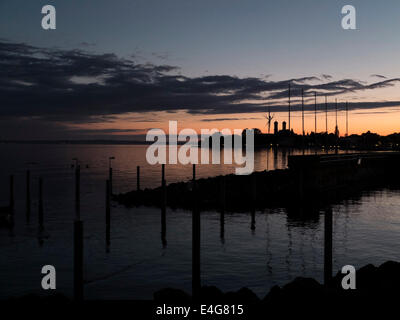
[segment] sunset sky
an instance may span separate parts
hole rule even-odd
[[[168,128],[168,120],[177,120],[180,128],[219,128],[242,129],[253,126],[267,132],[265,116],[269,106],[277,122],[287,121],[287,89],[290,82],[292,87],[292,126],[295,132],[301,133],[300,95],[302,87],[306,94],[306,132],[314,131],[314,92],[318,93],[318,131],[325,131],[324,95],[327,95],[329,111],[329,131],[333,133],[335,98],[339,106],[339,130],[342,135],[345,131],[344,103],[349,102],[349,133],[360,133],[368,130],[382,134],[400,132],[400,65],[399,58],[400,4],[398,0],[375,1],[371,0],[337,1],[305,0],[301,1],[285,0],[195,0],[78,0],[39,1],[1,0],[0,5],[0,88],[1,102],[0,139],[72,139],[125,138],[142,139],[149,128]],[[350,3],[357,9],[357,30],[344,30],[341,26],[341,7]],[[57,11],[57,30],[41,29],[41,7],[47,4],[53,4]]]

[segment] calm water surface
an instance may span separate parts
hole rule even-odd
[[[85,279],[85,297],[91,299],[149,299],[156,290],[167,287],[179,288],[191,292],[191,212],[180,210],[167,210],[167,246],[163,247],[161,240],[160,213],[158,209],[142,207],[130,209],[114,204],[112,208],[111,247],[107,254],[105,247],[105,214],[104,203],[105,183],[108,173],[108,156],[114,156],[114,192],[125,192],[136,188],[136,166],[141,165],[142,187],[152,187],[160,185],[160,166],[149,166],[145,159],[146,146],[80,145],[10,145],[0,145],[0,203],[5,206],[8,201],[8,178],[11,173],[15,175],[16,205],[16,224],[14,230],[0,229],[0,298],[33,293],[44,294],[40,284],[42,265],[53,264],[57,271],[57,291],[72,296],[72,290],[74,195],[74,170],[71,166],[73,157],[79,158],[82,166],[81,179],[81,214],[84,221]],[[248,286],[262,298],[274,284],[284,284],[298,276],[310,276],[322,281],[323,273],[323,213],[316,221],[300,222],[288,220],[284,208],[256,213],[256,229],[251,231],[251,214],[241,213],[226,214],[224,239],[220,237],[220,221],[218,212],[202,212],[202,280],[204,285],[215,285],[226,291]],[[363,195],[360,199],[350,200],[333,207],[334,219],[334,273],[345,264],[352,264],[357,267],[370,263],[379,264],[389,259],[400,260],[400,192],[381,190]],[[288,156],[297,152],[264,150],[255,153],[255,170],[286,168]],[[44,181],[45,233],[49,236],[41,246],[38,240],[37,207],[37,183],[40,175]],[[189,180],[192,170],[190,166],[167,165],[166,174],[167,182]],[[198,177],[205,177],[234,172],[234,166],[216,165],[198,165]],[[32,210],[30,224],[26,221],[25,198],[25,173],[28,167],[32,172]]]

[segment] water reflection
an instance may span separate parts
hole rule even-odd
[[[270,227],[269,219],[269,215],[267,214],[265,215],[266,235],[266,261],[267,269],[269,276],[272,276],[272,261],[273,257],[271,247]]]
[[[222,244],[224,244],[225,240],[225,213],[226,212],[222,211],[220,213],[220,239]]]
[[[15,225],[10,238],[10,230],[0,228],[0,255],[7,258],[0,261],[0,297],[19,296],[28,292],[40,292],[37,285],[38,267],[49,263],[49,259],[62,270],[56,281],[60,291],[70,296],[72,289],[72,222],[74,218],[74,171],[70,167],[70,159],[77,156],[90,166],[81,169],[82,217],[85,221],[85,271],[88,279],[104,279],[89,283],[85,288],[86,297],[96,299],[150,299],[154,291],[166,287],[176,287],[191,292],[192,245],[191,212],[183,210],[168,211],[168,225],[165,211],[153,208],[127,208],[116,205],[112,210],[112,222],[111,226],[113,251],[104,253],[105,234],[104,229],[104,184],[108,176],[108,155],[115,155],[113,177],[114,193],[132,190],[137,187],[137,166],[141,166],[140,188],[160,186],[160,166],[149,166],[145,161],[145,146],[41,146],[41,153],[29,146],[2,145],[0,151],[9,156],[1,159],[0,180],[1,201],[8,202],[8,178],[11,172],[15,174]],[[236,290],[246,285],[261,297],[275,284],[284,284],[298,276],[314,277],[322,283],[324,258],[324,212],[318,208],[303,208],[296,203],[284,209],[255,210],[245,213],[226,213],[224,197],[225,187],[221,179],[221,208],[216,212],[201,212],[202,283],[220,287],[223,291]],[[356,198],[332,206],[332,223],[333,273],[346,264],[360,266],[370,263],[378,264],[390,259],[397,259],[400,248],[400,217],[396,210],[400,205],[399,191],[386,189],[361,194]],[[52,237],[39,248],[37,234],[39,219],[31,219],[30,224],[26,225],[26,164],[29,159],[38,163],[31,171],[31,180],[36,181],[41,175],[46,183],[43,191],[46,232]],[[287,155],[303,151],[269,149],[256,152],[255,169],[260,170],[282,168],[287,164]],[[187,180],[191,178],[191,166],[168,165],[165,174],[168,182]],[[234,172],[234,166],[198,165],[198,178]],[[38,185],[35,181],[31,193],[32,217],[36,216],[39,201]],[[14,265],[24,265],[24,278],[15,270]]]
[[[163,206],[161,209],[161,239],[162,247],[165,249],[167,245],[166,235],[167,233],[166,216],[166,207]]]
[[[254,208],[251,212],[251,225],[250,229],[252,230],[252,234],[254,234],[255,233],[256,225],[255,213],[255,209]]]

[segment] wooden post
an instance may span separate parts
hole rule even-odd
[[[166,210],[165,206],[162,206],[161,211],[161,241],[164,248],[165,248],[167,244],[166,235]]]
[[[83,300],[83,223],[80,218],[80,165],[77,163],[75,173],[75,213],[76,215],[74,223],[74,299],[79,302]]]
[[[74,297],[75,301],[83,301],[83,222],[80,220],[75,220],[74,225]]]
[[[10,175],[9,186],[10,189],[9,194],[9,204],[10,216],[9,229],[12,231],[14,227],[15,222],[14,215],[15,212],[14,207],[14,176],[12,175]]]
[[[165,164],[162,164],[162,177],[161,181],[162,185],[162,191],[161,198],[162,196],[161,203],[161,238],[163,247],[167,246],[166,235],[166,189],[165,170]]]
[[[332,234],[333,230],[332,225],[332,209],[333,208],[329,207],[325,210],[324,225],[324,282],[325,286],[328,286],[330,281],[332,277]]]
[[[113,170],[111,166],[109,168],[109,183],[110,195],[114,194],[113,193]]]
[[[195,177],[195,165],[193,165],[193,181],[192,179],[193,186],[192,191],[193,195],[192,197],[193,201],[192,224],[192,294],[194,301],[198,301],[200,293],[201,286],[200,265],[200,222],[201,224],[200,217],[200,212],[197,206],[197,189]]]
[[[257,179],[255,173],[253,173],[252,176],[252,200],[254,210],[256,208],[257,194]]]
[[[220,203],[221,207],[220,214],[220,238],[223,239],[224,239],[224,228],[225,218],[224,220],[225,215],[226,205],[225,196],[226,180],[225,176],[221,176],[220,181]]]
[[[252,191],[252,203],[251,222],[251,230],[254,231],[255,229],[255,220],[256,202],[256,177],[254,173],[253,173],[251,177]]]
[[[166,208],[166,196],[167,198],[166,192],[166,188],[165,171],[165,164],[162,164],[162,177],[161,181],[162,189],[162,207]]]
[[[76,220],[80,220],[80,165],[77,165],[75,173],[75,206]]]
[[[10,197],[9,202],[9,206],[12,214],[14,214],[14,204],[15,206],[14,199],[14,176],[12,175],[10,175],[10,179],[9,183],[10,191],[9,195]]]
[[[137,166],[137,189],[139,192],[140,188],[140,166]]]
[[[38,217],[39,229],[42,230],[44,229],[43,209],[43,182],[41,176],[39,179],[39,192],[38,211]]]
[[[255,231],[256,228],[255,223],[256,225],[255,216],[255,210],[253,209],[251,213],[251,230],[254,231]]]
[[[163,187],[165,184],[165,164],[162,164],[162,170],[161,183]]]
[[[27,170],[26,177],[26,214],[27,222],[31,221],[30,220],[31,206],[31,202],[30,185],[30,170]]]
[[[110,182],[108,179],[106,182],[106,195],[105,193],[106,201],[106,242],[107,248],[110,244],[110,224],[111,218],[110,213]]]

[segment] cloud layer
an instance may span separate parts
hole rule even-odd
[[[291,84],[294,102],[293,110],[299,109],[299,94],[303,88],[308,104],[306,110],[313,110],[313,100],[309,101],[314,92],[332,97],[344,94],[389,87],[400,81],[399,78],[388,79],[379,75],[372,75],[380,80],[369,84],[353,79],[332,80],[332,76],[323,73],[320,77],[313,76],[276,81],[258,78],[240,78],[228,75],[214,75],[198,77],[180,76],[178,67],[169,65],[142,64],[110,54],[99,54],[78,50],[44,49],[21,43],[14,43],[2,41],[0,45],[0,94],[2,98],[0,112],[1,118],[26,119],[39,119],[43,121],[72,122],[76,123],[101,122],[118,115],[134,112],[141,113],[163,111],[171,112],[184,111],[190,114],[213,114],[217,115],[265,112],[267,105],[275,112],[286,111],[287,105],[288,85]],[[353,102],[349,104],[349,109],[365,109],[400,105],[398,101],[383,102]]]

